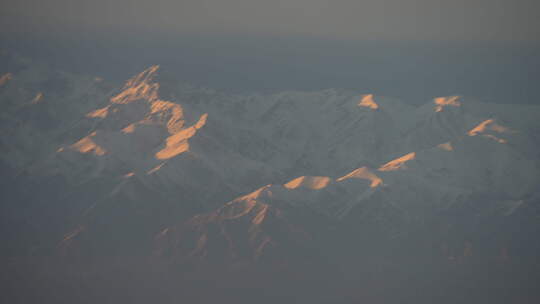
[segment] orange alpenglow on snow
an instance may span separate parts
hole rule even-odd
[[[206,124],[207,114],[203,114],[195,125],[185,128],[184,113],[182,106],[178,104],[168,101],[160,100],[158,94],[159,84],[153,81],[159,66],[155,65],[147,69],[126,82],[121,92],[110,99],[111,104],[103,108],[95,110],[87,114],[86,117],[99,118],[106,118],[109,114],[114,113],[118,110],[119,105],[125,105],[141,99],[149,107],[147,112],[142,120],[129,124],[120,131],[125,134],[135,133],[138,124],[146,124],[164,126],[170,135],[165,141],[165,147],[155,153],[155,158],[162,160],[169,159],[189,150],[189,146],[188,139],[195,135],[198,129],[202,128]],[[92,151],[98,155],[104,154],[105,150],[99,147],[88,136],[76,144],[78,150],[87,152]],[[159,168],[154,171],[150,170],[152,172],[159,170]]]
[[[96,132],[92,132],[91,134],[83,138],[71,146],[71,148],[76,150],[80,152],[81,153],[92,153],[96,155],[101,156],[105,154],[106,150],[96,144],[92,138],[93,136],[94,138],[97,133]]]
[[[373,94],[368,94],[363,96],[358,104],[358,106],[365,107],[369,108],[373,110],[377,110],[379,107],[379,105],[374,101],[373,96],[374,98]]]
[[[269,206],[265,204],[258,211],[256,215],[252,220],[252,224],[256,225],[260,225],[264,220],[264,219],[266,216]]]
[[[181,106],[177,104],[171,102],[159,100],[154,100],[151,105],[151,114],[159,113],[163,115],[162,113],[169,113],[170,117],[167,122],[167,128],[170,134],[174,134],[180,131],[184,125],[183,114],[183,110]]]
[[[494,119],[489,119],[484,121],[474,128],[468,132],[468,136],[474,136],[481,135],[494,140],[503,144],[508,142],[504,139],[498,138],[497,136],[490,134],[485,134],[489,132],[502,133],[513,133],[510,129],[501,125],[497,124]]]
[[[184,115],[182,107],[178,104],[168,101],[160,100],[158,94],[159,84],[152,81],[159,66],[153,66],[129,80],[124,86],[121,92],[109,100],[113,104],[120,104],[125,105],[137,100],[144,100],[149,104],[150,110],[146,117],[140,122],[149,123],[160,123],[165,122],[167,129],[170,134],[178,133],[184,127],[184,122],[183,117]],[[96,118],[105,118],[111,113],[116,113],[119,107],[115,106],[111,109],[111,104],[103,108],[98,109],[86,114],[87,117]],[[130,128],[123,129],[123,133],[131,133]]]
[[[477,135],[481,133],[485,133],[487,131],[493,131],[499,133],[509,133],[510,129],[507,128],[496,123],[494,119],[489,119],[484,121],[474,128],[468,132],[468,135],[473,136]]]
[[[291,189],[296,189],[301,187],[310,189],[317,190],[324,188],[329,184],[331,180],[329,177],[321,176],[301,176],[285,184],[284,187]]]
[[[461,106],[461,102],[458,100],[461,96],[452,96],[448,97],[439,97],[434,99],[435,107],[435,112],[440,112],[442,111],[444,107],[449,106],[457,107]]]
[[[198,122],[194,125],[188,128],[182,130],[177,133],[170,136],[166,140],[166,146],[155,154],[155,158],[162,160],[169,159],[180,154],[189,150],[189,146],[188,139],[195,135],[197,131],[205,125],[208,116],[205,112],[200,118]]]
[[[106,107],[99,109],[93,111],[86,114],[86,117],[93,118],[103,118],[107,117],[110,106],[106,106]]]
[[[379,168],[378,171],[394,171],[403,169],[407,169],[406,163],[411,160],[414,160],[416,156],[416,152],[412,152],[401,157],[393,160],[387,163]]]
[[[383,180],[372,172],[366,167],[361,167],[344,176],[337,179],[338,182],[345,180],[354,178],[355,179],[364,179],[370,181],[371,181],[370,187],[375,188],[383,184]]]
[[[121,132],[127,134],[132,133],[134,132],[136,128],[135,123],[134,125],[133,123],[129,125],[122,129]]]
[[[238,202],[251,201],[255,202],[259,199],[265,196],[270,197],[272,196],[272,192],[270,190],[272,186],[272,185],[269,184],[260,188],[253,192],[243,196],[236,199],[232,202],[228,203],[227,205],[233,204],[234,202]]]
[[[239,218],[250,213],[256,206],[264,206],[265,204],[256,202],[256,199],[249,197],[245,198],[241,198],[228,203],[217,212],[224,218],[229,219],[234,219]]]
[[[125,85],[122,92],[115,96],[110,99],[111,103],[122,104],[127,104],[134,101],[141,99],[145,99],[151,101],[158,99],[158,95],[159,83],[152,83],[152,81],[155,76],[156,72],[160,67],[157,65],[151,67],[129,80]]]

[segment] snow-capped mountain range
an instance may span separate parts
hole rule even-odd
[[[232,259],[256,260],[275,252],[282,254],[290,247],[317,238],[318,228],[346,225],[350,230],[374,227],[390,239],[411,233],[410,227],[435,220],[442,214],[458,210],[480,217],[508,218],[538,203],[540,196],[540,136],[540,106],[486,103],[459,96],[436,97],[418,108],[396,99],[366,93],[332,89],[313,92],[285,92],[268,95],[251,94],[235,95],[182,85],[167,79],[159,82],[159,66],[153,66],[130,79],[119,89],[99,78],[50,71],[44,68],[30,66],[17,72],[5,74],[0,78],[0,98],[3,108],[0,118],[2,128],[0,160],[4,188],[11,203],[4,207],[10,215],[19,212],[16,205],[22,202],[46,215],[46,219],[37,220],[31,233],[41,233],[51,220],[57,222],[49,240],[66,255],[102,254],[138,251],[148,254],[198,259],[217,254]],[[10,221],[33,221],[35,215],[17,215]],[[458,224],[443,220],[447,224],[455,228]]]

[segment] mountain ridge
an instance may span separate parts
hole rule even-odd
[[[2,131],[0,162],[3,171],[1,186],[9,203],[3,206],[5,225],[20,234],[8,235],[10,242],[19,244],[13,252],[23,252],[60,257],[60,265],[87,269],[89,264],[103,266],[134,260],[174,276],[212,277],[227,269],[235,273],[256,269],[268,275],[277,269],[306,274],[329,271],[337,285],[345,282],[336,278],[378,277],[379,273],[410,272],[407,265],[438,267],[505,267],[511,263],[528,263],[540,249],[527,247],[540,226],[538,221],[540,172],[538,105],[494,105],[458,96],[437,97],[420,106],[413,106],[396,99],[377,95],[333,89],[312,92],[292,91],[273,94],[229,94],[207,89],[188,88],[169,79],[160,84],[159,66],[152,66],[126,81],[123,87],[115,88],[102,79],[54,72],[35,67],[12,74],[0,88],[0,99],[6,108],[0,116]]]

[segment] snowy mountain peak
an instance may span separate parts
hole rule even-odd
[[[503,134],[509,134],[515,132],[510,129],[497,123],[494,119],[487,119],[479,124],[468,132],[468,136],[475,136],[480,135],[494,140],[500,143],[507,143],[507,139],[501,138],[499,137]]]
[[[359,100],[358,106],[365,107],[373,110],[377,110],[379,107],[379,105],[375,102],[373,94],[362,95],[360,102]]]
[[[109,110],[110,106],[106,106],[106,107],[94,110],[86,114],[86,117],[91,118],[103,118],[107,117]]]
[[[357,169],[356,169],[348,174],[337,179],[338,182],[343,181],[349,179],[363,179],[367,180],[371,182],[370,186],[371,188],[375,188],[383,184],[383,180],[371,171],[366,167],[362,167]]]
[[[144,99],[149,101],[153,101],[158,99],[158,94],[159,84],[154,82],[153,81],[159,66],[156,65],[149,68],[127,81],[121,93],[111,98],[111,103],[122,104],[126,104],[140,99]]]
[[[285,184],[284,187],[288,189],[306,188],[310,189],[317,190],[324,188],[331,182],[331,178],[324,176],[301,176]]]
[[[190,147],[188,142],[206,123],[208,114],[204,113],[200,115],[194,114],[186,118],[183,106],[177,103],[161,99],[158,93],[159,85],[154,79],[158,66],[152,66],[126,82],[121,92],[109,99],[109,104],[104,107],[88,112],[85,116],[93,120],[88,123],[92,125],[90,133],[69,146],[70,151],[99,156],[108,155],[106,162],[116,163],[115,159],[121,160],[122,164],[117,166],[124,169],[117,173],[122,175],[126,169],[142,173],[155,173],[161,168],[163,160],[168,160],[188,151]],[[62,153],[61,157],[69,159],[76,156],[67,156]],[[101,164],[95,167],[110,167],[111,165]],[[186,127],[186,119],[194,122]]]
[[[160,160],[168,159],[178,155],[184,152],[189,150],[189,145],[188,140],[195,135],[197,131],[205,125],[207,118],[208,114],[204,114],[200,117],[199,121],[192,126],[178,131],[166,139],[166,146],[155,154],[155,157]]]
[[[147,83],[145,84],[153,83],[159,69],[159,65],[153,65],[148,68],[140,73],[136,75],[127,81],[124,87],[125,88],[132,87],[136,87],[142,84]]]
[[[94,155],[101,156],[105,155],[107,151],[102,147],[97,144],[94,140],[97,134],[97,132],[92,132],[92,133],[70,146],[70,148],[84,154],[87,153],[93,153]]]
[[[461,96],[449,96],[447,97],[438,97],[434,99],[435,108],[435,112],[441,112],[446,107],[459,107],[463,104],[460,102]]]
[[[269,184],[258,189],[253,192],[246,195],[240,197],[235,200],[235,201],[250,200],[254,200],[260,198],[263,194],[267,193],[272,186],[272,185]]]
[[[393,160],[385,164],[378,169],[378,171],[393,171],[400,170],[408,168],[407,167],[406,163],[416,158],[416,152],[412,152],[403,156]]]

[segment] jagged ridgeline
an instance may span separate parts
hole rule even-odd
[[[309,92],[291,91],[274,94],[231,94],[187,86],[169,79],[159,82],[158,66],[152,66],[117,88],[103,79],[65,73],[29,65],[0,77],[1,124],[0,157],[3,196],[2,217],[9,256],[62,256],[67,261],[106,261],[110,258],[142,258],[149,265],[166,265],[168,270],[206,273],[208,265],[243,267],[298,267],[338,273],[345,277],[360,273],[432,263],[441,267],[467,263],[489,267],[510,261],[532,262],[540,252],[533,237],[540,227],[539,105],[491,104],[458,96],[438,97],[417,108],[393,98],[334,89]]]

